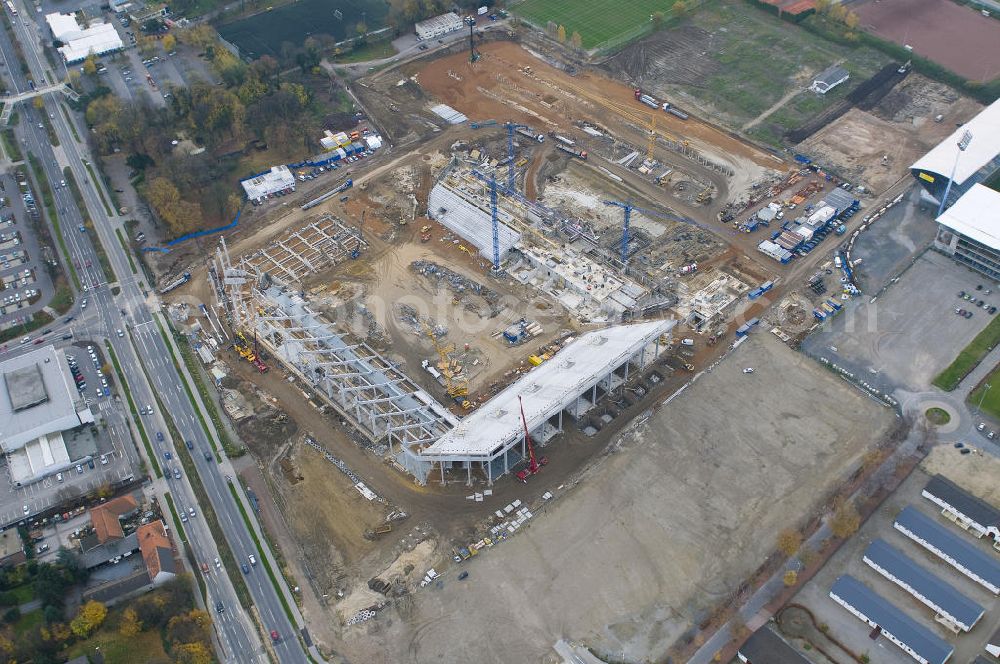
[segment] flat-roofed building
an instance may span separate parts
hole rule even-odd
[[[894,521],[894,527],[928,550],[940,557],[967,576],[996,594],[1000,594],[1000,562],[992,555],[982,550],[969,541],[964,540],[931,517],[921,512],[912,505],[903,509]]]
[[[857,579],[848,575],[843,575],[836,580],[831,589],[829,595],[832,599],[868,625],[875,629],[921,664],[946,664],[955,650],[949,643],[918,623]]]
[[[745,664],[811,664],[810,660],[796,650],[767,625],[753,633],[750,637],[739,649],[737,653],[738,659]]]
[[[942,514],[960,527],[973,533],[979,538],[987,535],[996,542],[1000,540],[1000,511],[992,505],[968,493],[942,475],[938,474],[931,478],[923,490],[921,495],[942,508]]]
[[[986,609],[964,596],[952,586],[935,575],[921,567],[911,559],[881,539],[876,539],[869,546],[863,556],[863,560],[876,571],[908,592],[925,605],[935,611],[937,621],[954,631],[970,631],[984,615]]]

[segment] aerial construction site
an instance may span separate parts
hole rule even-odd
[[[893,421],[887,412],[787,348],[787,334],[758,318],[792,284],[827,266],[803,243],[785,254],[769,255],[747,229],[749,221],[770,215],[776,246],[792,228],[764,204],[822,210],[840,191],[838,179],[750,143],[641,88],[567,65],[507,38],[479,43],[474,60],[460,48],[365,75],[353,89],[392,147],[340,177],[336,194],[293,208],[261,208],[251,226],[227,237],[175,297],[174,317],[205,342],[226,410],[255,459],[239,473],[243,483],[274,498],[261,508],[263,523],[288,554],[285,573],[308,586],[298,599],[314,639],[353,662],[422,662],[445,657],[459,642],[493,653],[482,661],[544,661],[558,634],[588,642],[599,652],[624,650],[645,662],[686,644],[684,636],[760,566],[777,532],[825,500]],[[794,415],[817,398],[860,416],[801,421]],[[465,565],[473,578],[461,589],[451,582]],[[775,503],[763,507],[759,486],[770,485]],[[207,305],[199,310],[182,304],[193,295]],[[822,236],[842,221],[825,218]]]

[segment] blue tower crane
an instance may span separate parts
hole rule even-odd
[[[660,212],[649,210],[632,205],[630,202],[604,201],[605,205],[622,208],[624,211],[624,219],[620,253],[623,270],[627,262],[630,221],[632,211],[637,211],[647,216],[692,225],[703,229],[713,233],[720,233],[719,229],[712,228],[711,226],[700,223],[688,218],[675,216]],[[731,234],[735,234],[734,230]]]
[[[508,163],[508,173],[507,190],[512,193],[515,189],[515,176],[514,153],[513,137],[516,130],[520,128],[527,128],[527,125],[517,124],[511,121],[508,121],[503,124],[507,131]]]
[[[499,223],[498,210],[498,189],[495,172],[487,176],[477,170],[472,170],[472,173],[475,177],[484,182],[489,186],[491,211],[493,252],[493,268],[496,273],[500,271]]]

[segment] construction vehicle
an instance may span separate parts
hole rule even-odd
[[[643,92],[641,88],[634,88],[634,95],[636,100],[652,108],[659,110],[660,108],[660,102],[653,97]]]
[[[535,132],[528,127],[523,126],[519,126],[514,130],[519,134],[537,142],[540,143],[544,142],[545,138],[544,134],[538,133]]]
[[[516,473],[517,479],[524,483],[527,483],[528,478],[538,473],[548,462],[547,457],[537,458],[533,444],[529,432],[524,411],[522,398],[519,395],[519,402],[523,426],[524,426],[525,442],[529,456],[528,467]]]
[[[460,369],[456,370],[450,357],[450,353],[454,351],[454,345],[441,346],[433,330],[426,321],[421,321],[425,333],[430,339],[435,350],[439,357],[439,370],[445,381],[445,388],[450,397],[455,398],[467,396],[469,392],[468,381],[462,373]]]
[[[587,160],[587,152],[583,150],[578,149],[561,144],[556,146],[558,149],[582,160]]]

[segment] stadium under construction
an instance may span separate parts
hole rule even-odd
[[[398,468],[413,476],[416,482],[425,485],[432,472],[439,471],[443,483],[448,471],[463,473],[466,482],[483,481],[490,485],[525,461],[527,453],[519,399],[524,401],[524,420],[532,440],[543,445],[563,430],[564,417],[578,422],[605,397],[624,394],[629,376],[649,366],[669,346],[674,320],[662,320],[615,326],[589,332],[567,342],[552,358],[527,372],[462,419],[411,380],[398,365],[363,342],[336,329],[334,325],[312,309],[300,290],[282,281],[283,273],[267,273],[255,255],[231,261],[223,242],[218,250],[212,272],[216,295],[233,328],[256,338],[258,343],[307,386],[380,453],[390,456]],[[345,237],[356,249],[355,236]]]

